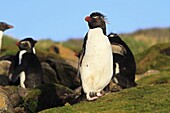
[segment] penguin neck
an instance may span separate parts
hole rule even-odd
[[[105,23],[100,26],[100,27],[103,31],[103,34],[106,35],[106,24]]]
[[[19,53],[19,61],[18,65],[22,64],[21,63],[22,57],[23,59],[23,54],[24,54],[28,51],[24,50],[21,50]]]
[[[96,34],[97,33],[97,34],[104,34],[105,35],[103,31],[102,28],[98,27],[97,28],[90,29],[89,32],[91,32],[92,34]],[[92,32],[93,32],[93,33]]]
[[[104,35],[106,35],[106,28],[102,28]]]
[[[98,28],[91,28],[94,29],[101,29],[104,35],[106,35],[106,28],[96,27]]]
[[[1,51],[2,39],[3,35],[3,31],[0,30],[0,51]]]

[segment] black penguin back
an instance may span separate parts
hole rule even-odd
[[[26,87],[31,88],[35,87],[43,83],[43,77],[42,79],[43,75],[43,72],[41,64],[39,60],[35,54],[31,53],[25,53],[23,56],[21,65],[25,67],[24,71],[26,76],[26,80],[25,83]]]
[[[118,80],[118,84],[125,88],[132,87],[136,86],[137,84],[135,82],[136,66],[136,64],[134,56],[127,44],[119,37],[119,35],[112,33],[108,35],[110,43],[113,44],[119,44],[123,46],[125,48],[126,52],[122,55],[117,53],[113,53],[114,69],[116,68],[115,65],[117,62],[119,66],[119,71],[121,71],[117,74],[113,76]]]

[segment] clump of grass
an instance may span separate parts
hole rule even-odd
[[[158,44],[153,46],[142,53],[137,55],[136,55],[135,59],[136,57],[137,69],[137,73],[140,74],[138,73],[143,73],[147,71],[148,70],[153,69],[160,70],[164,70],[168,68],[170,68],[169,64],[170,58],[170,56],[169,56],[162,54],[161,53],[162,50],[166,48],[169,48],[170,47],[170,43],[164,43],[162,44]]]
[[[170,71],[165,70],[167,71],[163,71],[159,74],[156,74],[148,76],[143,78],[139,81],[138,82],[139,86],[145,86],[149,85],[150,86],[160,84],[170,84],[170,78],[169,74],[170,76]]]

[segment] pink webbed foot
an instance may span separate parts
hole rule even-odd
[[[104,96],[102,95],[105,95],[100,92],[99,91],[96,95],[99,97]]]
[[[100,97],[93,95],[90,94],[92,93],[88,93],[87,92],[86,97],[88,101],[96,100],[96,99]],[[92,96],[92,97],[91,98],[91,96]]]

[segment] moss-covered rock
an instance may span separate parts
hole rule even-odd
[[[45,84],[33,89],[28,89],[28,93],[26,97],[23,98],[23,105],[25,109],[25,111],[32,113],[32,112],[35,113],[38,111],[45,109],[59,106],[63,106],[65,104],[74,101],[74,99],[76,95],[74,95],[72,90],[68,88],[58,84]]]
[[[17,92],[17,87],[13,86],[0,86],[0,101],[1,99],[0,104],[0,112],[3,113],[14,113],[14,109],[13,108],[19,105],[20,101],[20,98]]]
[[[6,86],[4,85],[9,85],[8,74],[9,67],[11,63],[11,62],[6,60],[2,60],[1,62],[0,60],[0,85]]]

